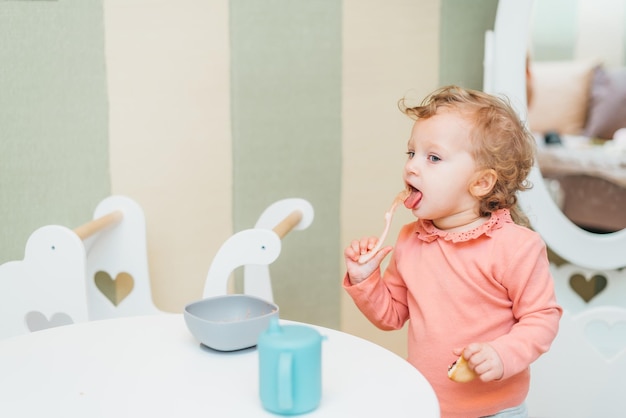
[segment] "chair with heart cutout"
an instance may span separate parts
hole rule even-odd
[[[10,261],[0,265],[0,338],[29,332],[51,327],[93,320],[135,315],[153,314],[162,312],[153,304],[148,271],[144,212],[137,203],[125,196],[111,196],[100,202],[94,213],[94,219],[72,230],[60,225],[50,225],[37,229],[28,239],[23,260]]]
[[[0,265],[0,339],[53,327],[88,321],[88,310],[86,298],[85,269],[85,251],[81,239],[71,230],[65,227],[56,225],[48,225],[38,229],[31,234],[27,241],[23,260],[10,261]]]
[[[626,381],[626,272],[622,269],[591,269],[564,262],[553,262],[551,267],[558,301],[565,308],[558,334],[549,351],[531,365],[531,386],[528,398],[529,411],[533,417],[571,417],[614,416],[618,396]]]
[[[93,216],[93,220],[75,229],[75,233],[83,239],[86,251],[85,274],[89,319],[93,320],[138,315],[162,313],[153,302],[148,266],[145,219],[143,211],[139,204],[126,196],[111,196],[98,203]]]
[[[303,230],[309,227],[313,221],[314,215],[314,210],[311,204],[306,200],[298,198],[289,198],[275,202],[266,208],[257,220],[255,227],[237,232],[224,242],[213,259],[208,272],[203,293],[204,298],[234,292],[229,287],[229,280],[232,273],[236,268],[243,266],[244,270],[244,293],[254,295],[269,301],[274,301],[269,269],[269,265],[277,259],[281,250],[281,239],[292,230]]]
[[[530,417],[557,417],[578,418],[623,416],[622,394],[626,379],[626,230],[608,234],[595,234],[579,228],[564,215],[554,201],[544,183],[540,168],[534,167],[529,178],[534,188],[519,194],[521,207],[529,217],[533,229],[539,232],[554,254],[551,265],[557,299],[564,309],[558,334],[549,351],[531,365],[531,382],[527,403]],[[485,74],[484,87],[486,92],[506,95],[519,113],[522,120],[526,120],[526,62],[532,0],[499,0],[494,30],[489,31],[485,39]]]

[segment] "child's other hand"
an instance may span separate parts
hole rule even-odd
[[[462,349],[457,349],[453,350],[454,354],[458,356],[463,355],[471,369],[476,373],[483,382],[487,382],[501,379],[503,375],[504,369],[501,358],[496,351],[490,344],[484,343],[473,343]]]
[[[353,240],[349,246],[344,251],[344,257],[349,278],[352,285],[358,284],[373,274],[373,273],[379,266],[382,261],[391,251],[393,247],[389,246],[381,248],[373,258],[364,264],[360,264],[358,260],[361,255],[365,254],[376,246],[378,239],[377,237],[366,237],[359,240]]]

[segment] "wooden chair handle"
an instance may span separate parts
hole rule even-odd
[[[123,219],[123,213],[120,209],[107,214],[86,223],[74,229],[74,231],[83,241],[98,232],[110,226],[119,222]]]
[[[281,239],[285,237],[291,230],[299,224],[303,217],[303,213],[299,210],[295,210],[292,212],[273,228],[273,230]]]

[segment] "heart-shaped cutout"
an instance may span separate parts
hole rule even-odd
[[[134,278],[129,274],[124,272],[117,275],[115,279],[112,279],[108,273],[103,271],[98,271],[95,275],[94,279],[96,286],[113,305],[118,306],[131,292],[134,286]]]
[[[605,289],[607,285],[607,279],[604,275],[597,274],[588,279],[581,274],[575,274],[570,277],[569,283],[571,288],[587,303]]]
[[[607,360],[611,360],[626,350],[626,322],[622,321],[611,324],[605,321],[600,320],[596,320],[588,323],[585,327],[585,336],[589,341]]]
[[[29,311],[25,316],[25,321],[28,328],[31,332],[37,331],[50,328],[55,327],[66,325],[73,324],[71,317],[65,313],[60,312],[52,315],[50,319],[49,319],[42,313],[38,311]]]

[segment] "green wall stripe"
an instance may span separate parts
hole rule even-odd
[[[270,267],[275,300],[280,305],[282,318],[305,321],[337,328],[339,324],[340,273],[339,216],[341,161],[341,2],[334,0],[302,1],[286,0],[260,1],[254,0],[232,0],[230,4],[233,159],[233,217],[235,231],[252,227],[263,210],[274,201],[291,197],[301,197],[311,202],[315,210],[315,219],[311,227],[303,231],[294,231],[284,238],[281,255]]]
[[[74,227],[90,219],[97,203],[109,194],[107,99],[105,77],[103,11],[102,0],[67,0],[56,2],[0,2],[0,60],[3,64],[0,73],[0,188],[0,218],[2,222],[2,233],[0,237],[0,263],[22,258],[26,240],[35,229],[48,224],[58,224]]]
[[[456,84],[468,88],[482,90],[483,78],[484,42],[486,30],[493,30],[498,0],[441,0],[440,50],[439,85]]]

